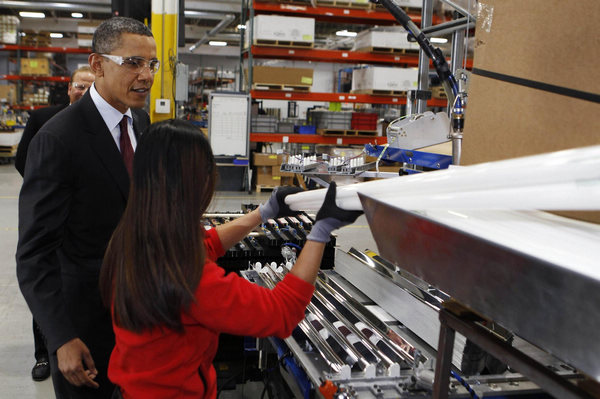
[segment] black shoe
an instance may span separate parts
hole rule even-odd
[[[33,381],[42,381],[47,379],[50,375],[50,367],[48,359],[43,358],[36,361],[36,363],[32,369],[31,373]]]

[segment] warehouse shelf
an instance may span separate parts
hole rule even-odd
[[[49,104],[46,104],[42,105],[11,105],[10,108],[14,110],[23,110],[28,111],[35,110],[47,107],[49,106]]]
[[[401,105],[406,104],[406,96],[400,96],[376,95],[364,94],[342,93],[297,92],[258,90],[250,90],[251,98],[269,100],[304,101],[354,103],[388,104]],[[444,107],[448,104],[446,99],[430,99],[427,104],[432,107]]]
[[[418,53],[410,54],[396,54],[374,53],[355,51],[334,50],[320,49],[306,49],[296,48],[259,46],[253,45],[251,48],[252,55],[256,58],[285,59],[325,62],[354,63],[391,64],[401,64],[409,66],[418,66]]]
[[[250,142],[292,143],[313,144],[344,145],[360,145],[376,143],[380,145],[387,143],[387,137],[381,136],[366,136],[362,137],[352,136],[326,136],[311,134],[265,133],[250,133]]]
[[[27,81],[38,81],[59,82],[70,82],[70,76],[40,76],[18,75],[0,75],[0,80],[4,80]]]
[[[371,10],[348,8],[328,7],[304,5],[281,3],[270,3],[257,1],[253,1],[253,8],[256,13],[270,13],[284,15],[303,17],[312,17],[320,21],[339,22],[357,24],[369,24],[388,25],[397,24],[396,20],[390,13],[385,10]],[[421,16],[416,14],[411,14],[410,16],[414,23],[418,25],[421,23]],[[434,15],[433,20],[434,24],[443,22],[444,20]]]
[[[350,63],[389,64],[403,65],[411,67],[418,67],[418,52],[402,54],[373,53],[360,51],[317,49],[308,49],[281,47],[273,47],[252,45],[250,51],[255,58],[272,59],[277,59],[300,60],[322,62]],[[468,59],[466,64],[468,70],[472,68],[472,60]],[[245,52],[243,57],[247,58],[247,52]]]
[[[43,52],[60,53],[73,53],[88,54],[92,51],[88,48],[78,48],[56,47],[42,47],[26,46],[16,45],[4,44],[0,46],[0,51],[18,51],[16,50],[25,51]]]

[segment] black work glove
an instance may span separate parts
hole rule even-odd
[[[336,190],[336,183],[332,180],[326,193],[324,201],[316,216],[316,220],[307,238],[309,240],[327,243],[330,239],[330,235],[332,231],[352,223],[364,212],[360,211],[348,211],[340,208],[335,204]]]
[[[291,210],[284,200],[286,196],[304,191],[302,188],[289,186],[281,186],[274,189],[271,196],[267,202],[259,206],[259,210],[262,222],[265,223],[269,219],[273,219],[286,216],[291,216],[299,214],[301,212]]]

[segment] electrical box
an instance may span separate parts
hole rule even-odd
[[[170,103],[170,99],[156,99],[155,108],[155,112],[161,114],[168,114],[171,112]]]

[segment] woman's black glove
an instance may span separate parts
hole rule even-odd
[[[326,193],[324,201],[316,216],[316,220],[307,238],[309,240],[327,243],[330,239],[330,235],[332,231],[352,223],[364,212],[360,211],[348,211],[340,208],[335,204],[336,190],[336,183],[332,180]]]
[[[289,186],[281,186],[274,189],[271,196],[267,202],[259,206],[259,210],[262,222],[265,223],[269,219],[279,218],[280,217],[297,215],[301,212],[291,210],[284,200],[286,196],[304,191],[302,188]]]

